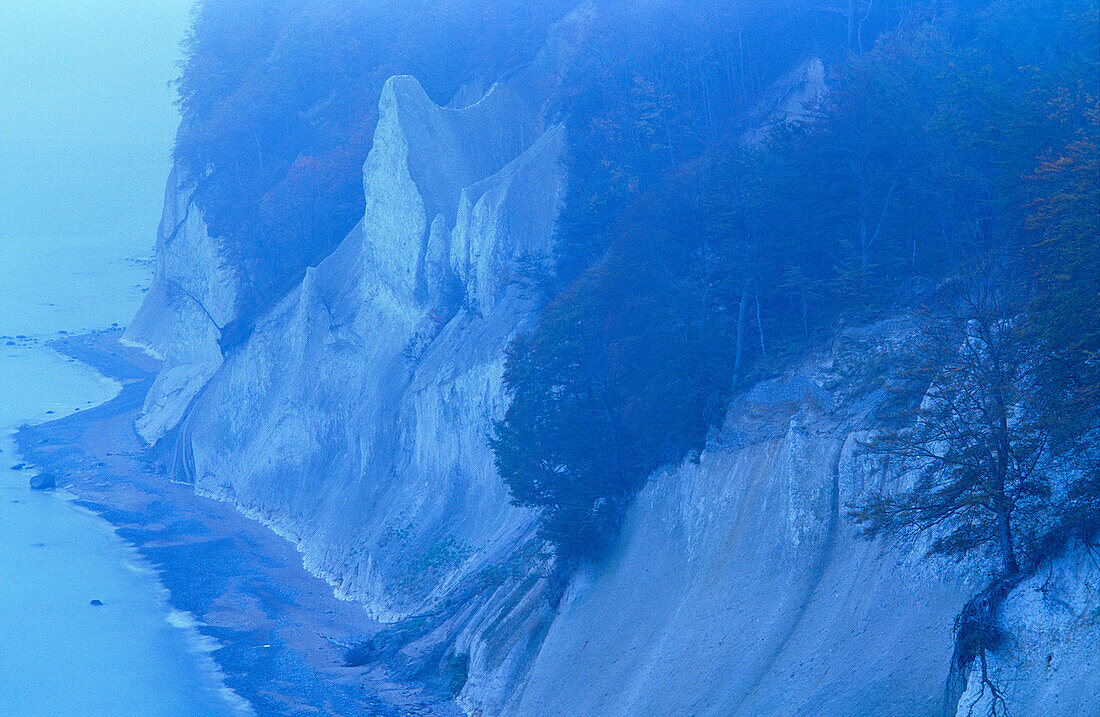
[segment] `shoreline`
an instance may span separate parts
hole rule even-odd
[[[343,662],[345,648],[372,636],[385,626],[370,618],[364,606],[338,599],[328,583],[306,571],[295,545],[228,503],[198,494],[193,487],[154,473],[152,451],[132,429],[160,362],[140,349],[121,344],[121,328],[103,332],[70,335],[49,343],[49,347],[89,366],[122,388],[110,401],[49,422],[19,428],[12,438],[28,469],[53,472],[58,478],[58,488],[74,496],[73,502],[98,514],[154,569],[177,619],[193,619],[197,632],[218,645],[208,653],[223,674],[225,685],[246,700],[260,717],[271,715],[463,715],[450,699],[427,692],[422,685],[394,679],[380,666],[346,667]]]

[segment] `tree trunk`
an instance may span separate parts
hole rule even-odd
[[[869,17],[873,3],[873,0],[868,0],[867,6],[863,16],[859,21],[856,29],[858,49],[858,53],[862,55],[864,51],[863,46],[863,24]]]
[[[870,243],[868,232],[866,213],[866,206],[868,202],[866,185],[859,161],[853,161],[853,167],[856,173],[858,185],[857,198],[857,208],[860,254],[860,277],[861,285],[865,285],[867,278],[867,271],[869,263]]]
[[[764,329],[762,323],[760,303],[758,289],[755,294],[756,321],[758,328],[761,351],[763,359],[767,360],[767,354],[766,350]]]
[[[1019,569],[1015,554],[1010,518],[1013,507],[1013,503],[1006,492],[1006,482],[1012,453],[1011,436],[1008,425],[1008,412],[1001,388],[1010,380],[1003,368],[999,348],[996,344],[997,337],[987,321],[980,323],[980,330],[992,363],[992,370],[986,378],[991,385],[994,400],[995,422],[993,427],[995,460],[994,507],[997,517],[997,537],[1002,556],[1003,566],[1006,575],[1014,575]]]
[[[740,13],[739,9],[736,16],[739,62],[739,74],[741,97],[741,101],[747,101],[749,94],[745,80],[745,58]]]
[[[859,220],[860,244],[860,267],[861,281],[866,282],[866,278],[869,262],[869,248],[866,223],[865,219],[861,216]]]
[[[802,312],[804,335],[805,340],[809,338],[808,323],[808,306],[805,287],[801,287]]]
[[[847,32],[847,46],[849,50],[853,48],[855,35],[855,10],[856,0],[848,0],[846,16]]]
[[[734,385],[740,382],[743,355],[744,331],[746,316],[748,293],[748,281],[744,285],[739,305],[738,316],[736,331],[736,341],[734,375]]]
[[[1010,520],[1011,508],[1004,503],[1008,501],[1002,498],[996,508],[997,518],[997,537],[1002,559],[1003,569],[1006,576],[1010,576],[1020,572],[1014,550],[1012,530]]]

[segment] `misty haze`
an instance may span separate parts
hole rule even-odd
[[[1100,717],[1100,1],[1076,0],[0,0],[0,613],[0,715],[35,717],[428,716],[435,717],[832,716]]]

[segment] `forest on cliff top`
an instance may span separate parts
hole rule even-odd
[[[567,563],[598,558],[614,536],[623,510],[654,470],[696,454],[723,418],[731,395],[830,337],[840,321],[865,321],[905,311],[968,331],[977,314],[958,314],[965,301],[943,302],[949,287],[982,279],[996,328],[989,347],[1011,334],[1020,367],[1011,414],[1034,431],[1016,443],[1018,453],[1040,440],[1045,456],[1081,456],[1100,419],[1100,185],[1097,177],[1100,134],[1100,43],[1096,0],[656,1],[601,0],[587,4],[585,28],[551,102],[551,118],[566,125],[568,189],[558,222],[555,256],[532,257],[527,278],[545,299],[538,329],[513,344],[504,376],[513,404],[491,438],[499,471],[517,502],[540,511],[544,533]],[[213,236],[223,243],[250,288],[241,320],[222,335],[225,351],[247,337],[251,321],[337,245],[363,213],[361,167],[369,151],[381,85],[394,74],[412,74],[441,105],[466,83],[485,84],[538,53],[551,26],[578,5],[572,1],[376,2],[322,0],[204,0],[197,12],[178,89],[183,117],[175,157]],[[1023,561],[1070,535],[1094,534],[1100,526],[1100,470],[1085,459],[1072,489],[1057,497],[1021,473],[1004,498],[1043,503],[1041,521],[1015,512]],[[776,83],[817,61],[825,68],[823,92],[800,117],[760,132],[758,109]],[[967,551],[997,540],[990,525],[964,520],[952,549]],[[872,530],[890,528],[882,504],[862,508]],[[959,386],[998,386],[1008,374],[1000,368]]]

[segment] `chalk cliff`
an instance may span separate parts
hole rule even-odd
[[[136,426],[138,433],[151,444],[160,440],[182,420],[192,401],[222,364],[222,354],[218,344],[222,328],[236,316],[239,277],[224,257],[220,245],[208,235],[200,212],[192,202],[189,190],[174,169],[167,180],[163,213],[157,231],[154,278],[144,302],[124,334],[123,342],[138,346],[163,359],[163,366],[146,400],[143,413]]]
[[[531,515],[510,506],[506,487],[496,478],[486,435],[505,407],[501,384],[505,346],[532,314],[533,298],[522,277],[522,258],[547,254],[562,183],[559,161],[564,136],[560,126],[544,127],[539,105],[528,93],[538,92],[539,68],[532,68],[491,89],[479,102],[458,111],[434,105],[412,77],[393,77],[382,91],[374,148],[364,166],[365,216],[331,256],[307,271],[302,283],[257,323],[251,337],[210,379],[180,427],[176,441],[185,476],[200,489],[232,501],[296,540],[309,566],[332,581],[342,595],[366,602],[377,616],[390,619],[429,609],[456,581],[495,562],[531,531]]]
[[[493,645],[470,642],[471,673],[462,701],[471,713],[519,715],[877,715],[988,714],[989,692],[981,693],[979,662],[965,669],[963,694],[948,691],[955,615],[991,576],[979,564],[924,558],[932,538],[889,546],[860,539],[846,509],[886,481],[906,488],[860,447],[888,400],[889,367],[905,350],[910,327],[898,320],[842,331],[829,348],[784,375],[761,382],[733,402],[722,431],[712,435],[703,454],[653,476],[629,510],[615,552],[604,567],[575,575],[528,656],[530,664],[521,679],[501,681]],[[1080,546],[1015,587],[998,615],[1007,640],[988,657],[993,680],[1004,687],[1011,714],[1077,715],[1094,713],[1100,705],[1096,664],[1100,656],[1100,574],[1096,555]]]
[[[942,711],[956,612],[985,582],[975,571],[921,559],[926,545],[886,546],[859,540],[846,516],[847,506],[887,477],[858,450],[883,401],[882,370],[908,330],[901,321],[845,331],[824,351],[739,397],[702,454],[656,474],[628,511],[621,538],[606,565],[574,575],[563,589],[548,578],[534,549],[534,515],[511,506],[485,438],[508,404],[501,385],[505,349],[511,338],[531,327],[539,306],[523,270],[530,259],[550,254],[563,177],[564,130],[546,113],[558,59],[552,51],[481,92],[474,81],[446,108],[432,102],[413,77],[394,77],[385,84],[372,151],[362,171],[366,210],[356,228],[285,297],[257,320],[249,340],[222,358],[218,334],[237,312],[238,280],[174,175],[169,180],[152,290],[125,337],[165,358],[137,429],[146,440],[171,444],[177,476],[259,518],[297,544],[308,567],[387,622],[430,613],[438,617],[405,648],[407,657],[439,650],[466,661],[460,702],[470,714],[545,715],[928,715]],[[1019,713],[1082,714],[1096,707],[1096,645],[1100,643],[1100,579],[1084,547],[1017,587],[1004,606],[1003,621],[1019,628],[1012,644],[994,657],[994,670],[1012,680]],[[788,118],[820,91],[824,69],[814,60],[790,75],[798,90],[777,93],[773,103]],[[980,696],[972,678],[959,713]]]
[[[1007,598],[1000,612],[1000,624],[1006,633],[1001,647],[989,655],[988,668],[991,681],[1003,694],[1004,704],[1012,715],[1087,715],[1100,713],[1100,554],[1095,547],[1077,544],[1065,554],[1043,563],[1036,572],[1018,585]],[[988,686],[982,686],[980,665],[969,671],[966,689],[955,706],[959,715],[990,715],[994,696]]]

